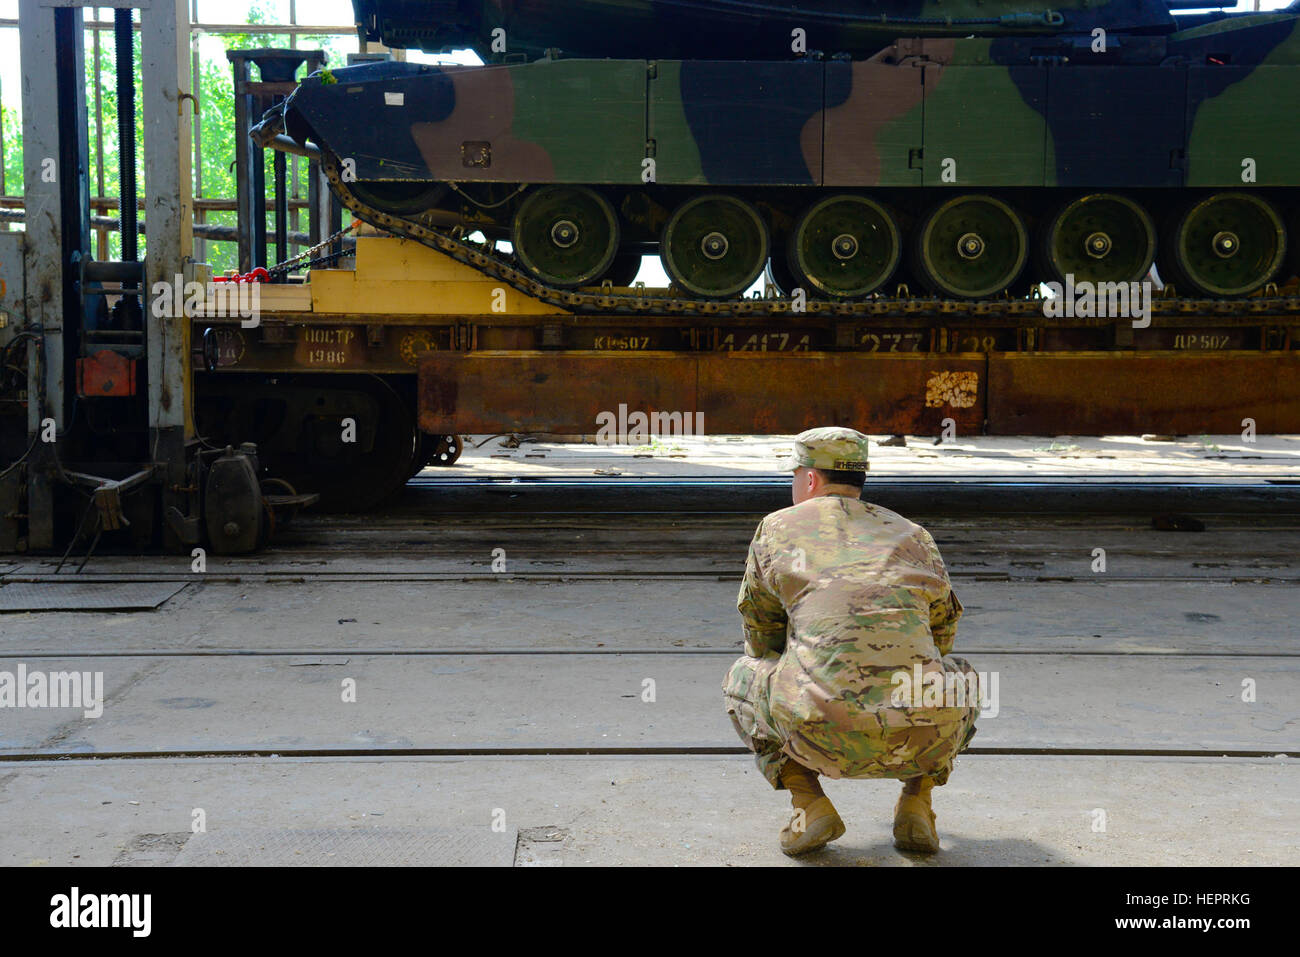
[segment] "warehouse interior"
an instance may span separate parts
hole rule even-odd
[[[1147,289],[1145,320],[1057,310],[1060,295],[1029,276],[987,295],[933,292],[925,248],[893,254],[899,271],[862,296],[802,294],[816,270],[776,247],[808,222],[777,209],[794,187],[745,184],[715,202],[764,211],[763,252],[730,293],[694,278],[665,226],[691,222],[669,203],[672,150],[635,127],[632,184],[601,179],[632,242],[612,245],[595,280],[564,274],[577,212],[545,229],[551,261],[532,257],[522,197],[605,196],[561,177],[545,188],[472,177],[509,166],[510,137],[452,144],[466,215],[452,225],[443,184],[349,179],[329,136],[381,140],[406,119],[339,110],[336,129],[303,131],[294,121],[349,90],[403,88],[448,75],[463,99],[488,72],[567,62],[548,46],[488,66],[473,48],[423,50],[364,1],[15,0],[0,12],[0,340],[0,673],[73,671],[102,691],[85,709],[0,701],[0,863],[9,866],[1238,866],[1295,864],[1300,828],[1295,713],[1300,597],[1300,183],[1264,179],[1284,243],[1250,292],[1214,294],[1210,277],[1248,231],[1220,225],[1206,273],[1160,271],[1153,247],[1131,285]],[[964,609],[955,649],[995,680],[979,732],[934,800],[942,851],[928,858],[891,843],[895,782],[826,780],[850,831],[807,857],[783,855],[775,836],[789,813],[729,724],[719,687],[745,643],[736,597],[758,522],[791,504],[790,458],[800,433],[824,425],[871,437],[864,498],[932,533]],[[742,244],[712,232],[689,250],[702,269]],[[960,239],[948,276],[984,254],[973,226]],[[1197,186],[1201,204],[1255,193]],[[1061,219],[1025,215],[1035,243]],[[849,57],[798,60],[833,76]],[[642,177],[642,159],[661,161],[664,183]],[[493,205],[520,209],[508,236]],[[770,121],[742,102],[746,126]],[[528,116],[504,126],[523,141]]]

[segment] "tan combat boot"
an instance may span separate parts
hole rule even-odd
[[[821,789],[816,773],[790,759],[782,768],[781,781],[791,791],[793,808],[791,819],[780,831],[780,845],[783,852],[791,856],[797,856],[820,848],[845,834],[845,826],[833,805]]]
[[[940,850],[939,840],[935,826],[935,816],[931,808],[931,793],[933,782],[932,778],[924,777],[906,782],[896,806],[893,829],[894,843],[898,849],[926,853],[934,853]]]

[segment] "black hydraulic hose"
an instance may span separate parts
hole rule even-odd
[[[133,57],[134,35],[131,8],[117,8],[114,14],[117,114],[119,149],[120,206],[122,261],[133,262],[138,260],[137,229],[135,110]]]

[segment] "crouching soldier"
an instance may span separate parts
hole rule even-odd
[[[847,428],[819,428],[798,435],[787,468],[793,469],[793,505],[764,517],[752,541],[738,601],[744,629],[745,653],[731,668],[723,685],[727,712],[772,787],[791,791],[793,813],[780,835],[781,850],[792,856],[819,848],[843,835],[845,826],[817,778],[901,778],[904,786],[894,812],[893,840],[900,849],[934,853],[939,847],[930,789],[947,781],[954,757],[969,744],[978,712],[978,678],[968,662],[950,655],[962,606],[953,592],[936,544],[926,530],[890,511],[859,500],[868,466],[868,439]],[[944,684],[958,694],[923,696],[914,678],[931,688]]]

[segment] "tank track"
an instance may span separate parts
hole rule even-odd
[[[361,201],[341,177],[339,158],[326,148],[320,148],[320,167],[341,201],[355,216],[375,227],[424,244],[477,271],[537,299],[577,313],[689,316],[836,316],[859,317],[951,315],[957,317],[1017,317],[1042,316],[1042,298],[962,300],[907,295],[906,286],[898,286],[899,295],[852,301],[807,299],[803,311],[795,311],[792,298],[745,298],[729,300],[698,299],[615,292],[612,286],[595,289],[566,289],[549,286],[482,246],[466,241],[457,229],[436,228],[414,219],[392,216]],[[1190,315],[1217,316],[1267,315],[1300,315],[1300,295],[1282,296],[1276,283],[1268,283],[1260,294],[1238,299],[1197,299],[1158,294],[1152,298],[1152,316]],[[1113,322],[1112,318],[1094,320],[1098,325]],[[1173,286],[1165,286],[1166,292],[1177,292]]]

